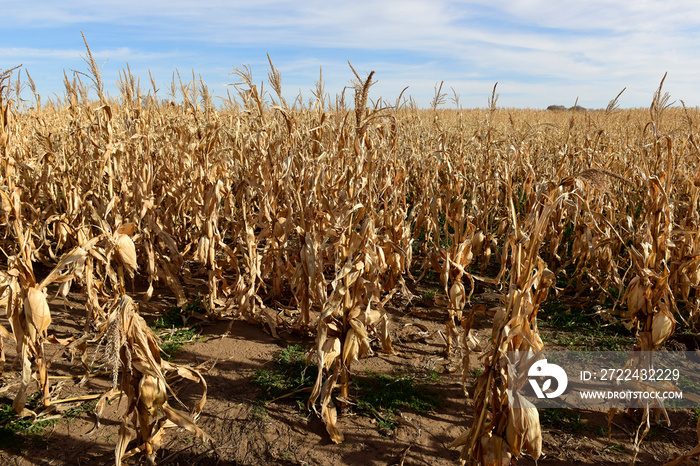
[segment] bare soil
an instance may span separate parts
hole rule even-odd
[[[203,322],[200,339],[187,345],[175,354],[173,362],[205,368],[209,391],[206,404],[198,423],[215,441],[215,451],[203,445],[184,431],[171,433],[158,454],[158,465],[253,465],[272,464],[295,465],[453,465],[459,463],[459,451],[448,446],[472,421],[472,404],[461,388],[461,355],[443,356],[444,344],[437,331],[444,329],[445,311],[420,300],[410,305],[399,303],[390,309],[391,329],[396,354],[386,355],[377,349],[374,356],[361,360],[351,368],[354,373],[372,372],[386,374],[410,373],[420,377],[435,371],[440,376],[434,386],[441,399],[440,407],[429,413],[402,412],[398,429],[385,432],[370,418],[349,411],[339,414],[339,424],[347,440],[339,446],[331,442],[320,419],[290,398],[262,403],[260,389],[251,383],[257,369],[269,367],[274,355],[287,345],[297,343],[312,348],[313,338],[282,332],[276,340],[265,327],[235,320],[226,336],[230,321]],[[18,435],[0,440],[0,465],[99,465],[113,463],[120,412],[126,407],[115,402],[108,410],[99,429],[94,429],[95,419],[91,411],[84,411],[68,419],[65,415],[39,433]],[[621,465],[629,463],[638,420],[634,413],[617,415],[608,439],[606,413],[583,411],[576,425],[543,423],[544,443],[539,465]],[[689,410],[671,411],[672,427],[656,426],[642,444],[637,464],[662,464],[670,458],[686,451],[697,443],[695,414]],[[90,378],[83,386],[77,385],[83,373],[78,360],[67,353],[55,359],[51,367],[54,400],[102,393],[112,384],[108,374]],[[58,338],[81,334],[83,315],[80,309],[67,309],[57,299],[52,305],[54,323],[51,328]],[[19,372],[7,364],[0,385],[0,397],[12,399],[16,390]],[[150,323],[172,304],[166,297],[140,309]],[[477,319],[478,336],[486,348],[490,334],[490,312],[484,312]],[[190,382],[176,385],[179,397],[186,403],[200,396],[200,388]],[[78,402],[56,404],[56,414],[63,414],[82,405]],[[468,389],[475,379],[474,368],[483,367],[476,355],[472,355]],[[483,310],[495,304],[476,295],[471,302]],[[536,463],[525,455],[517,461],[522,466]],[[47,345],[47,354],[54,354],[61,349],[56,345]],[[13,347],[8,349],[8,362],[14,359]],[[420,323],[423,329],[411,324]]]

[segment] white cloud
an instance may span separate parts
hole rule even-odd
[[[352,77],[346,63],[349,57],[358,68],[376,70],[379,83],[374,89],[396,96],[406,84],[424,106],[432,97],[434,83],[442,80],[467,94],[497,80],[519,88],[508,104],[504,85],[502,100],[503,105],[542,106],[578,96],[596,106],[602,106],[625,86],[628,105],[646,105],[664,72],[669,70],[668,87],[688,94],[676,97],[700,104],[700,93],[694,83],[700,68],[695,56],[700,44],[700,3],[688,0],[656,1],[589,0],[584,2],[555,0],[464,1],[396,0],[301,2],[261,0],[254,3],[237,1],[93,1],[50,2],[45,0],[33,3],[30,8],[19,2],[8,5],[5,12],[6,24],[16,25],[15,31],[66,30],[75,36],[75,50],[21,47],[0,47],[0,59],[12,62],[44,59],[71,62],[84,55],[78,30],[93,27],[87,38],[97,59],[121,68],[124,62],[143,62],[159,70],[194,69],[221,82],[221,70],[242,62],[251,64],[258,79],[266,78],[266,51],[281,50],[272,57],[289,88],[311,89],[322,65],[329,93],[340,92]],[[100,36],[99,30],[113,28],[112,37]],[[226,56],[210,56],[209,48]]]
[[[4,60],[6,61],[18,59],[51,59],[72,60],[81,57],[81,52],[77,50],[47,49],[43,49],[20,47],[0,47],[0,60]]]
[[[87,56],[86,50],[70,49],[46,49],[17,47],[13,48],[0,47],[0,59],[4,60],[25,58],[34,59],[76,60]],[[173,53],[148,52],[132,50],[128,47],[119,47],[121,48],[92,50],[93,56],[96,60],[105,60],[142,61],[163,59],[173,57]]]

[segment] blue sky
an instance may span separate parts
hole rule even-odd
[[[0,70],[21,64],[33,77],[39,93],[45,98],[63,94],[63,71],[87,71],[81,29],[102,71],[107,92],[116,97],[118,74],[128,64],[145,89],[150,89],[149,69],[160,89],[159,96],[165,98],[175,69],[185,78],[195,72],[209,87],[212,95],[225,96],[227,83],[234,83],[233,66],[250,65],[256,83],[267,79],[267,52],[281,73],[283,90],[289,103],[300,93],[308,102],[322,66],[326,92],[333,98],[353,80],[348,59],[362,76],[374,69],[376,83],[369,96],[394,102],[404,86],[420,107],[428,106],[439,82],[444,81],[444,90],[458,93],[462,108],[485,107],[494,82],[498,82],[499,107],[543,108],[551,104],[572,105],[578,96],[580,106],[602,108],[626,86],[619,103],[623,107],[647,107],[664,73],[668,71],[665,87],[674,101],[682,99],[688,106],[700,106],[700,2],[693,0],[662,1],[546,0],[498,1],[401,0],[315,1],[159,1],[106,0],[13,2],[2,0],[3,38],[0,44]]]

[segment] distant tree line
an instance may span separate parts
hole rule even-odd
[[[568,108],[562,105],[551,105],[547,107],[547,110],[552,111],[565,111],[569,110],[574,111],[587,111],[587,109],[586,108],[579,105],[576,105]]]

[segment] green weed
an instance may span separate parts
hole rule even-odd
[[[9,450],[18,451],[24,443],[24,439],[28,436],[35,437],[41,434],[45,428],[54,426],[58,423],[60,419],[56,418],[44,420],[35,420],[30,417],[21,417],[12,410],[12,399],[2,397],[0,400],[0,448]],[[70,409],[63,413],[62,417],[67,420],[71,420],[86,412],[93,410],[98,400],[92,400]],[[28,396],[26,408],[30,410],[37,410],[39,407],[39,393]]]
[[[626,451],[624,445],[620,444],[612,444],[614,445],[609,445],[604,448],[603,451],[611,450],[616,452],[623,453]]]
[[[369,372],[363,376],[354,377],[354,383],[357,394],[357,413],[363,415],[374,418],[377,422],[381,432],[387,433],[395,429],[397,425],[395,420],[397,413],[400,409],[409,409],[418,413],[430,412],[440,405],[441,401],[436,390],[430,384],[438,378],[435,373],[429,378],[429,382],[420,381],[414,375],[402,374],[391,376]]]
[[[263,402],[258,401],[253,404],[253,409],[252,414],[254,419],[261,420],[267,418],[268,414],[266,404]]]
[[[541,337],[544,342],[549,342],[564,346],[570,347],[575,350],[586,351],[618,351],[633,347],[634,341],[630,331],[620,324],[606,322],[597,314],[574,309],[555,299],[551,299],[542,304],[541,312],[538,316],[539,324],[542,331]]]
[[[376,420],[382,432],[389,432],[397,427],[395,419],[399,409],[409,409],[419,413],[431,411],[441,403],[436,391],[430,386],[441,378],[437,371],[430,371],[424,379],[420,380],[412,375],[404,374],[391,376],[369,372],[363,375],[353,376],[353,382],[357,400],[354,410],[359,414],[370,417]],[[312,387],[318,375],[318,370],[316,364],[308,365],[306,355],[307,349],[300,345],[290,345],[275,356],[270,368],[258,369],[251,383],[262,389],[261,400],[256,404],[266,410],[266,402],[284,396],[295,400],[301,412],[306,409],[302,400],[308,399],[308,388]]]
[[[190,316],[195,312],[204,313],[206,312],[201,298],[197,298],[196,300],[188,304],[183,308],[175,306],[170,309],[163,315],[157,319],[155,321],[151,326],[154,329],[168,329],[185,327]]]
[[[19,435],[37,435],[41,433],[44,428],[53,426],[59,421],[55,419],[41,421],[35,421],[29,417],[22,418],[12,410],[12,400],[5,398],[0,398],[0,448],[13,448],[22,443],[18,438]],[[27,408],[32,409],[31,404],[27,404]]]
[[[568,432],[579,433],[586,427],[587,422],[582,419],[580,413],[572,409],[554,408],[540,408],[539,413],[541,426],[544,428],[553,428]]]
[[[431,302],[434,300],[437,290],[435,289],[427,289],[429,290],[424,290],[421,294],[421,299],[424,301]]]
[[[44,428],[54,426],[58,421],[58,419],[42,420],[35,421],[30,417],[21,418],[12,410],[12,400],[4,397],[0,399],[0,434],[0,439],[7,435],[22,434],[40,434]],[[74,419],[85,413],[93,411],[97,403],[97,400],[90,400],[67,410],[62,414],[62,418],[68,420]],[[39,408],[38,398],[40,394],[36,393],[28,397],[26,407],[30,410],[35,410]]]
[[[190,328],[182,328],[178,329],[174,329],[169,332],[161,332],[159,335],[162,341],[161,350],[167,360],[170,360],[174,355],[174,354],[187,344],[197,341],[200,337],[197,330]]]
[[[98,400],[96,399],[94,400],[86,401],[78,406],[68,409],[63,413],[63,418],[70,421],[86,413],[93,412],[97,404]]]
[[[174,307],[156,320],[150,327],[158,334],[162,341],[161,350],[165,359],[170,360],[176,352],[189,343],[196,341],[200,338],[197,329],[192,326],[187,326],[187,321],[193,312],[203,312],[204,309],[200,298],[189,304],[183,309],[179,307]]]
[[[308,365],[306,355],[307,349],[300,345],[290,345],[282,350],[274,359],[272,367],[268,369],[256,369],[256,377],[252,379],[251,383],[263,389],[263,399],[270,400],[312,386],[317,378],[318,370],[316,364]]]

